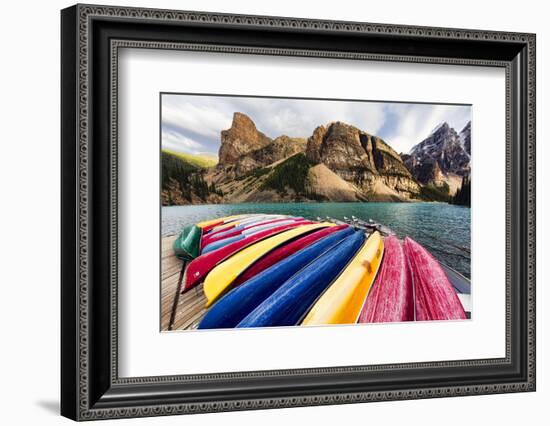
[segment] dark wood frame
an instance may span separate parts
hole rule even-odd
[[[61,11],[62,89],[62,181],[61,386],[61,414],[76,420],[268,408],[525,391],[535,391],[535,35],[485,31],[297,19],[83,5],[77,5]],[[506,68],[507,113],[506,218],[506,354],[505,358],[372,366],[357,366],[180,376],[118,378],[117,356],[117,156],[116,135],[117,99],[117,51],[122,47],[194,50],[354,59],[492,66]]]

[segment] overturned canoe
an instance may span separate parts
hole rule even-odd
[[[394,236],[390,236],[384,240],[384,255],[381,266],[375,281],[370,291],[358,321],[360,323],[389,322],[395,322],[410,321],[414,320],[414,302],[412,278],[402,243]]]
[[[279,246],[286,243],[299,236],[317,229],[335,225],[326,222],[324,223],[317,223],[301,226],[288,230],[257,243],[241,251],[215,267],[207,276],[204,282],[203,288],[207,300],[206,307],[208,307],[230,288],[234,280],[257,260]]]
[[[187,266],[185,277],[185,281],[182,292],[185,292],[197,285],[213,268],[233,255],[250,246],[269,237],[301,225],[301,224],[292,223],[268,229],[251,235],[245,238],[229,244],[208,253],[200,255]],[[312,222],[306,222],[302,224],[309,224]]]
[[[347,266],[313,306],[303,321],[301,325],[346,324],[356,323],[370,288],[377,274],[384,250],[384,244],[379,232],[375,231],[367,240]]]
[[[198,326],[199,329],[227,328],[233,328],[277,289],[282,284],[323,253],[354,232],[351,227],[344,226],[333,232],[328,233],[327,231],[333,231],[336,227],[323,229],[300,239],[303,240],[313,235],[322,236],[309,245],[259,273],[239,286],[233,289],[212,306]]]
[[[293,276],[283,284],[270,296],[241,321],[236,327],[240,328],[274,326],[289,326],[298,324],[323,291],[327,288],[340,273],[359,249],[365,240],[365,233],[358,231],[344,239],[330,250],[324,253],[305,267],[298,273]]]
[[[417,321],[432,320],[443,320],[466,319],[466,315],[463,307],[457,295],[438,261],[425,249],[419,244],[407,236],[404,241],[405,253],[409,261],[414,288],[415,300],[415,316]]]
[[[194,259],[199,255],[200,249],[200,242],[202,234],[202,229],[196,225],[187,225],[182,231],[173,244],[173,248],[176,256],[187,261]]]

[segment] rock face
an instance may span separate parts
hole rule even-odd
[[[418,182],[423,184],[434,183],[440,185],[445,181],[445,177],[437,161],[432,159],[425,160],[422,162],[416,161],[414,157],[404,154],[402,156],[404,163],[408,165],[411,171]]]
[[[306,152],[308,159],[315,163],[322,163],[339,176],[354,185],[365,193],[373,192],[378,182],[382,182],[386,186],[407,198],[420,192],[420,187],[404,164],[400,156],[387,144],[381,139],[365,132],[353,126],[340,122],[335,122],[325,126],[318,126],[308,140]]]
[[[306,152],[307,157],[315,163],[323,163],[333,171],[345,178],[346,174],[351,180],[354,170],[368,169],[373,172],[375,168],[372,156],[368,156],[366,150],[362,144],[361,137],[368,137],[354,127],[340,122],[336,122],[325,126],[320,126],[315,129],[312,136],[308,140]]]
[[[347,202],[362,201],[358,194],[357,188],[340,177],[325,165],[321,163],[310,168],[308,173],[307,184],[308,193],[315,194],[316,198],[325,201],[343,201]]]
[[[253,170],[258,168],[262,168],[290,157],[305,150],[307,142],[305,138],[293,138],[283,135],[278,137],[268,144],[261,148],[252,151],[239,157],[234,163],[234,170],[236,175],[240,176]]]
[[[235,163],[241,156],[249,153],[252,151],[262,148],[271,143],[271,139],[262,133],[258,131],[253,121],[246,115],[239,112],[234,113],[231,129],[221,131],[221,144],[219,152],[219,165],[222,166]]]
[[[462,145],[468,154],[469,155],[471,155],[471,122],[469,121],[459,134],[460,141]]]
[[[470,123],[467,124],[459,136],[456,131],[445,122],[435,128],[429,136],[421,142],[413,147],[407,156],[404,156],[405,165],[420,182],[426,183],[438,177],[441,171],[444,175],[451,174],[462,176],[469,174],[470,170]]]

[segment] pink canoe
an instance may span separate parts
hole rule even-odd
[[[361,323],[414,321],[414,307],[413,284],[408,264],[402,244],[395,236],[390,236],[384,240],[384,257],[379,271],[360,314],[358,322]]]
[[[185,280],[182,292],[183,293],[194,287],[218,264],[237,252],[261,240],[289,229],[303,225],[312,224],[313,222],[303,220],[258,232],[247,237],[224,246],[218,249],[202,255],[194,259],[187,267],[185,275]]]
[[[248,280],[276,263],[317,241],[324,237],[348,227],[348,225],[340,225],[318,230],[290,242],[274,250],[253,264],[241,275],[234,281],[233,285],[236,286]]]
[[[466,315],[462,305],[453,287],[449,281],[444,271],[437,260],[425,249],[419,244],[407,236],[404,242],[405,253],[408,258],[414,285],[415,297],[415,312],[416,320],[449,320],[466,319]]]

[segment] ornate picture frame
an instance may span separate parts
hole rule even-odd
[[[75,420],[152,416],[347,403],[535,391],[535,34],[517,33],[273,17],[85,5],[77,5],[61,11],[62,97],[62,232],[61,333],[62,337],[61,414]],[[503,358],[264,371],[121,378],[118,373],[117,263],[118,259],[117,104],[119,48],[181,50],[359,60],[498,67],[506,72],[506,354]]]

